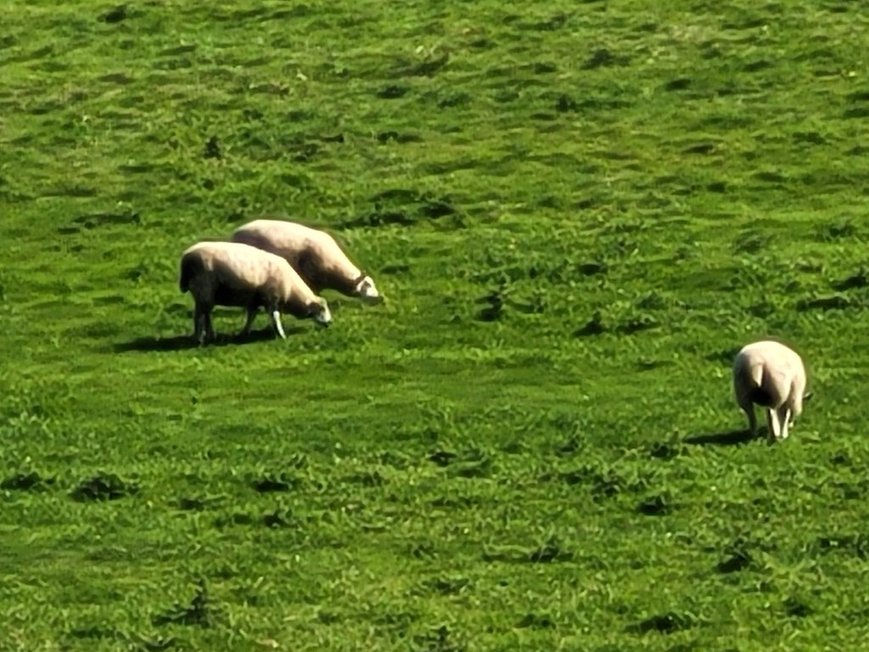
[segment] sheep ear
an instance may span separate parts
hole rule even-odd
[[[806,392],[803,397],[803,401],[806,402],[812,399],[815,393],[811,392]]]

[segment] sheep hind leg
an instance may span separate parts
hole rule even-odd
[[[739,397],[738,402],[740,407],[747,416],[749,428],[749,432],[753,438],[757,433],[757,422],[755,414],[754,406],[750,399],[742,397]]]
[[[753,406],[744,410],[748,420],[748,428],[749,432],[752,437],[757,437],[757,420]]]
[[[212,311],[212,307],[208,307],[204,312],[203,316],[205,339],[207,341],[212,342],[216,340],[216,335],[213,327],[211,311]]]
[[[205,341],[208,319],[207,310],[202,305],[196,304],[194,311],[194,329],[193,338],[199,345],[203,345]]]
[[[281,339],[286,340],[286,336],[282,325],[280,313],[278,310],[273,310],[270,314],[274,327]]]
[[[246,307],[246,320],[244,325],[240,333],[241,337],[247,336],[250,332],[257,313],[257,307]]]
[[[193,325],[194,327],[193,332],[193,336],[194,341],[199,341],[200,337],[200,318],[198,309],[195,309],[193,317]]]

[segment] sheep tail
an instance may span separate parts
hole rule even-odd
[[[764,365],[761,363],[756,363],[751,366],[749,371],[752,382],[754,387],[760,388],[762,384]]]
[[[181,268],[179,282],[179,288],[182,293],[188,292],[190,281],[197,269],[197,260],[189,256],[183,258],[181,262]]]
[[[747,371],[748,378],[750,383],[748,388],[748,396],[753,403],[763,406],[770,406],[773,400],[769,390],[765,389],[762,384],[764,369],[764,365],[761,361],[756,363],[751,364]]]

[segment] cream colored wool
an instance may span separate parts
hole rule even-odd
[[[287,312],[298,318],[311,318],[321,325],[328,325],[331,321],[331,314],[326,300],[316,295],[286,261],[281,257],[245,244],[226,242],[200,242],[187,249],[181,256],[179,287],[182,292],[190,291],[195,301],[194,324],[194,337],[200,342],[215,338],[210,315],[215,305],[244,307],[248,316],[241,334],[248,333],[258,310],[261,306],[267,311],[278,334],[285,339],[280,315]]]
[[[258,219],[239,227],[232,236],[232,240],[260,248],[285,258],[315,292],[319,293],[325,289],[335,290],[347,296],[357,297],[369,303],[378,303],[383,300],[370,276],[363,274],[359,268],[350,261],[330,234],[290,221]]]
[[[733,366],[733,384],[737,402],[747,416],[751,433],[756,434],[757,424],[753,405],[759,405],[766,410],[769,437],[772,442],[787,439],[789,429],[802,412],[806,386],[806,374],[803,362],[797,353],[783,344],[773,341],[759,341],[747,345],[741,349],[735,358]]]

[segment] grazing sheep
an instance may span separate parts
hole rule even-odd
[[[299,318],[312,317],[319,325],[328,326],[331,321],[331,314],[326,300],[315,295],[288,263],[282,258],[257,248],[240,243],[220,242],[200,242],[187,249],[181,256],[179,286],[182,293],[190,291],[195,301],[194,322],[194,336],[200,343],[215,337],[211,321],[211,311],[216,306],[239,306],[246,309],[247,319],[241,332],[242,336],[249,332],[259,306],[264,307],[270,316],[274,327],[281,338],[286,339],[280,316],[283,311]]]
[[[735,357],[733,367],[733,380],[735,395],[739,406],[747,415],[751,434],[756,435],[757,425],[754,410],[755,403],[767,409],[768,436],[771,443],[788,438],[788,430],[802,411],[803,400],[810,397],[805,393],[806,383],[806,372],[800,356],[785,345],[774,341],[761,341],[745,345]]]
[[[255,246],[283,257],[290,263],[316,294],[325,289],[333,289],[347,296],[356,296],[368,303],[381,303],[383,299],[370,276],[364,274],[348,258],[330,234],[290,221],[258,219],[239,227],[232,236],[233,241]]]

